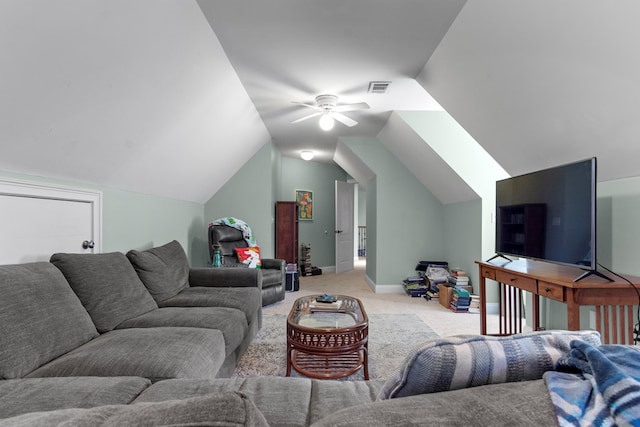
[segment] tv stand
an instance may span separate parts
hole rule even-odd
[[[490,262],[495,259],[500,258],[504,259],[508,262],[514,261],[510,259],[503,254],[502,253],[498,253],[492,257],[485,262]]]
[[[604,344],[634,344],[634,306],[640,301],[634,286],[640,286],[640,278],[627,276],[633,285],[621,280],[613,280],[593,270],[586,271],[576,280],[580,268],[531,260],[515,260],[504,265],[499,265],[480,261],[476,261],[479,267],[480,325],[480,334],[485,335],[510,335],[523,332],[524,316],[524,292],[529,292],[532,296],[531,316],[533,330],[540,330],[540,296],[565,304],[567,309],[567,330],[581,330],[581,306],[595,306],[595,329],[600,332]],[[487,286],[497,285],[498,307],[498,331],[487,332]],[[488,283],[489,279],[496,282]]]
[[[595,275],[601,277],[610,282],[614,282],[615,281],[602,273],[594,269],[595,270],[587,270],[585,271],[579,276],[572,281],[577,282],[583,279],[592,275]]]

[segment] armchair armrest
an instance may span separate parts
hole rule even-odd
[[[283,274],[284,274],[285,271],[286,261],[282,259],[262,259],[261,261],[263,270],[264,269],[281,269]]]
[[[212,268],[204,267],[206,268],[191,268],[189,275],[189,284],[193,287],[256,287],[262,290],[262,274],[260,269],[228,267]]]

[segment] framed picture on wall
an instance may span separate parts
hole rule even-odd
[[[299,220],[313,220],[313,192],[309,190],[296,189],[295,192],[296,201],[298,205],[298,216]]]

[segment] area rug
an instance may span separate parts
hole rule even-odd
[[[438,335],[415,314],[371,314],[369,318],[369,379],[381,378],[386,379],[399,367],[407,354],[414,348],[427,340],[438,338]],[[234,376],[239,377],[266,376],[286,376],[286,315],[280,314],[264,314],[262,328],[237,365]],[[363,379],[362,370],[347,379]],[[292,376],[300,376],[296,373],[292,372]]]

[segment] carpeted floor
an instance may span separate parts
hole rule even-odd
[[[369,314],[369,370],[370,378],[387,378],[402,362],[411,349],[425,341],[439,336],[415,314]],[[261,376],[285,376],[286,370],[286,314],[264,314],[263,321],[263,327],[239,362],[234,376],[240,377]],[[348,379],[362,379],[361,371]],[[292,376],[298,376],[295,372]]]

